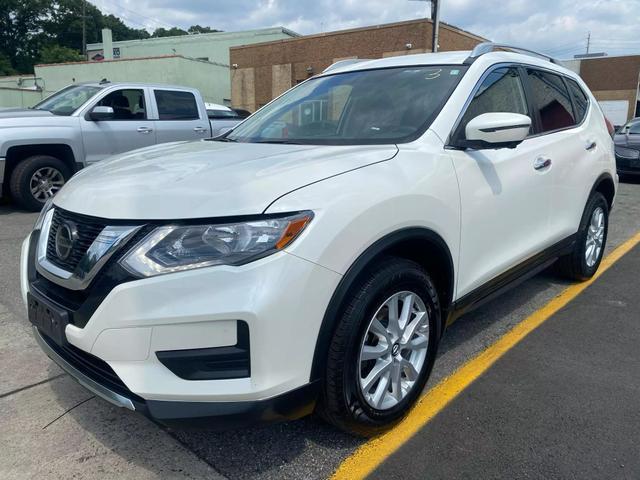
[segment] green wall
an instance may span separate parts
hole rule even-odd
[[[45,65],[39,65],[35,68],[36,76],[43,78],[45,93],[48,95],[70,84],[85,81],[98,81],[105,78],[113,82],[133,82],[170,84],[197,88],[208,102],[221,103],[230,98],[229,73],[228,68],[219,66],[209,62],[199,61],[178,56],[167,57],[145,58],[126,60],[120,60],[97,62],[85,62]]]

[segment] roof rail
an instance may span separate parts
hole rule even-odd
[[[340,67],[348,66],[349,65],[367,61],[371,60],[369,59],[363,59],[354,58],[350,59],[345,59],[337,61],[332,64],[325,69],[324,69],[322,73],[325,73],[331,71]]]
[[[472,63],[481,56],[499,49],[503,49],[544,59],[559,65],[559,61],[549,55],[528,49],[510,45],[490,42],[484,42],[477,45],[473,50],[468,58],[464,62],[464,64],[468,65]]]

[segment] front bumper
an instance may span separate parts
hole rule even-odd
[[[36,338],[50,357],[88,389],[112,403],[141,412],[162,423],[202,423],[203,417],[210,417],[221,427],[254,422],[296,418],[311,412],[318,386],[309,382],[316,340],[322,319],[331,296],[341,277],[336,273],[290,254],[281,252],[246,265],[238,267],[214,267],[171,274],[119,284],[105,294],[84,326],[67,325],[65,331],[67,341],[77,353],[89,354],[81,358],[58,351],[36,330]],[[179,377],[160,361],[157,352],[234,346],[238,342],[237,327],[240,321],[247,323],[250,339],[250,377],[212,380],[191,380]],[[42,296],[38,282],[32,282],[35,260],[28,238],[23,245],[21,268],[21,288],[26,303],[27,292]],[[88,357],[105,364],[122,383],[123,391],[104,381],[103,371],[97,376],[88,366]]]

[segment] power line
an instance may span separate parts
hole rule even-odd
[[[118,3],[113,0],[103,0],[101,1],[109,3],[115,7],[119,8],[139,17],[144,19],[149,20],[156,24],[156,28],[160,26],[172,28],[178,28],[175,26],[163,21],[156,18],[141,14],[126,7]],[[141,23],[133,20],[128,16],[117,13],[119,14],[111,13],[116,16],[121,15],[131,22],[140,26],[146,27],[147,25]]]

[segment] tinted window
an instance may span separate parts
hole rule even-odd
[[[226,110],[209,109],[207,112],[209,119],[232,119],[239,118],[236,112],[230,110]]]
[[[107,106],[113,108],[114,112],[113,120],[139,120],[147,118],[143,90],[139,89],[124,89],[111,92],[98,102],[97,106]]]
[[[293,143],[348,145],[365,144],[389,144],[409,141],[422,133],[440,110],[466,69],[464,66],[416,66],[340,73],[313,78],[297,86],[255,113],[226,137],[241,142]]]
[[[177,91],[154,90],[155,96],[158,108],[159,120],[195,120],[199,119],[198,107],[194,96],[191,92]]]
[[[524,91],[518,70],[514,68],[505,67],[495,69],[486,76],[468,107],[457,130],[456,137],[463,138],[464,129],[469,121],[478,116],[485,113],[500,112],[516,113],[525,115],[529,115]]]
[[[636,123],[631,125],[628,131],[629,134],[640,134],[640,123]]]
[[[528,72],[529,80],[533,96],[533,103],[539,112],[542,132],[547,132],[572,126],[576,124],[568,91],[561,77],[560,76],[539,70],[529,69]]]
[[[580,123],[583,119],[586,113],[587,108],[588,104],[588,98],[584,92],[577,83],[573,80],[569,79],[565,79],[568,85],[573,98],[575,109],[575,113],[576,123]]]

